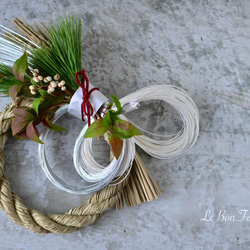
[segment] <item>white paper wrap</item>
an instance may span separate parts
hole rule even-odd
[[[83,96],[82,89],[83,88],[79,87],[72,97],[69,105],[68,112],[69,113],[74,116],[80,119],[82,119],[82,116],[81,107],[83,100]],[[91,104],[93,108],[93,115],[90,117],[94,118],[93,117],[103,104],[108,101],[108,98],[103,95],[100,91],[96,90],[90,94],[89,101]],[[89,85],[89,91],[94,88],[94,87],[90,82]],[[86,115],[85,116],[84,114],[84,119],[87,123],[88,119]]]

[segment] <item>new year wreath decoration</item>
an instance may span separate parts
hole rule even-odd
[[[17,19],[13,22],[22,35],[0,25],[0,94],[5,95],[10,95],[13,100],[0,115],[0,171],[1,187],[0,206],[14,222],[36,233],[70,233],[95,222],[109,209],[114,207],[118,209],[124,206],[134,206],[140,203],[153,200],[161,194],[161,190],[148,171],[135,149],[135,144],[154,157],[162,159],[166,159],[176,156],[192,147],[197,139],[199,131],[199,115],[197,107],[186,91],[171,85],[153,85],[138,90],[119,100],[116,96],[111,95],[112,103],[102,94],[98,88],[91,85],[86,74],[81,65],[81,20],[73,16],[62,18],[49,26],[35,24],[36,29],[24,21]],[[28,138],[39,143],[38,151],[40,165],[51,182],[59,188],[70,193],[83,194],[93,194],[84,205],[72,209],[63,214],[53,214],[45,215],[33,209],[27,208],[23,202],[11,189],[8,179],[4,173],[4,160],[3,149],[8,137],[9,129],[19,139],[23,140]],[[46,158],[46,142],[49,131],[64,131],[65,129],[54,123],[67,112],[87,123],[83,128],[76,141],[73,156],[73,160],[77,173],[87,182],[85,186],[73,186],[66,183],[55,174]],[[150,134],[126,118],[126,112],[136,109],[138,105],[149,100],[161,100],[167,102],[176,109],[183,121],[183,125],[180,131],[171,137],[167,137],[163,140],[155,140],[145,135]],[[110,146],[111,156],[111,161],[108,166],[104,166],[95,161],[92,150],[92,138],[97,137],[99,141],[102,135]],[[41,124],[46,128],[40,133],[37,128],[37,124]]]

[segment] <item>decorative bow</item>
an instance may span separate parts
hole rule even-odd
[[[100,89],[96,87],[92,89],[89,92],[89,82],[84,70],[80,71],[75,74],[75,79],[77,83],[82,89],[83,97],[83,101],[81,105],[81,109],[82,119],[84,122],[84,115],[87,116],[88,120],[88,127],[90,124],[90,118],[93,114],[93,108],[89,100],[91,93],[96,90],[98,90]],[[79,81],[78,76],[81,75],[82,77],[81,82]]]

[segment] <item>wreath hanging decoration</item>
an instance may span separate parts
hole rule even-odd
[[[98,88],[91,85],[86,74],[81,65],[81,20],[73,16],[67,16],[49,26],[35,24],[36,29],[23,20],[15,19],[13,22],[22,35],[0,25],[0,94],[11,96],[13,100],[0,115],[0,175],[1,185],[0,207],[17,224],[23,226],[36,233],[70,233],[95,222],[109,209],[114,207],[118,209],[124,206],[132,206],[155,199],[161,194],[161,190],[148,171],[135,149],[135,144],[154,157],[162,159],[166,159],[176,156],[192,147],[196,142],[199,131],[199,115],[197,107],[189,95],[183,90],[171,85],[154,85],[139,90],[119,100],[116,96],[111,95],[112,103],[102,94]],[[84,205],[72,209],[63,214],[54,214],[44,215],[38,211],[26,207],[22,200],[12,191],[8,179],[4,173],[4,160],[3,149],[8,137],[9,130],[19,139],[24,140],[28,138],[39,143],[39,162],[46,175],[53,184],[67,192],[81,194],[93,194]],[[78,173],[89,185],[81,187],[69,185],[61,180],[54,172],[46,158],[46,142],[49,131],[65,131],[62,127],[54,123],[67,112],[87,122],[76,141],[73,155],[74,165]],[[181,130],[171,137],[158,141],[145,136],[149,133],[132,122],[125,116],[127,112],[137,108],[142,102],[153,99],[162,100],[173,106],[182,118],[183,126]],[[112,158],[109,166],[103,166],[95,161],[92,150],[92,138],[97,137],[99,141],[102,135],[110,146]],[[42,124],[46,128],[41,133],[37,128],[37,124]]]

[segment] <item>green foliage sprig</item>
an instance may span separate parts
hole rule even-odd
[[[31,50],[29,55],[25,52],[14,64],[12,69],[4,64],[0,64],[0,94],[10,95],[14,101],[18,98],[28,98],[33,100],[32,107],[30,108],[17,107],[15,111],[12,126],[12,133],[20,139],[24,139],[29,138],[42,144],[39,138],[39,132],[36,127],[40,123],[52,130],[61,131],[66,130],[50,122],[56,110],[63,104],[68,102],[78,86],[74,79],[75,73],[81,70],[81,19],[73,16],[62,17],[58,22],[55,22],[48,27],[45,27],[48,40],[35,49]],[[39,69],[40,74],[37,78],[35,73],[30,72],[29,67],[32,69]],[[63,80],[59,83],[55,77],[59,74]],[[55,80],[48,80],[49,76],[54,76]],[[53,81],[52,88],[48,88]],[[14,38],[11,42],[15,42]],[[17,101],[17,105],[20,103]]]
[[[134,126],[130,123],[126,121],[119,118],[119,115],[123,113],[123,109],[119,100],[116,96],[112,95],[111,96],[116,107],[116,110],[112,110],[113,103],[108,104],[107,111],[104,118],[95,120],[88,128],[85,133],[84,137],[86,138],[97,137],[101,136],[106,133],[108,134],[108,139],[113,152],[117,160],[122,152],[123,143],[123,139],[127,139],[133,136],[137,135],[141,135],[141,132]]]
[[[70,101],[65,98],[69,95],[66,92],[59,90],[52,94],[48,93],[47,89],[48,85],[46,82],[39,80],[39,76],[37,77],[32,77],[37,75],[38,70],[34,71],[32,76],[29,70],[28,65],[28,56],[26,52],[17,60],[15,62],[11,72],[6,68],[5,72],[9,74],[9,76],[3,76],[3,81],[1,84],[8,87],[9,94],[15,102],[17,97],[24,98],[30,98],[34,101],[32,103],[32,108],[24,107],[26,108],[19,107],[15,109],[14,113],[14,117],[12,123],[12,134],[18,138],[22,140],[28,138],[39,143],[43,143],[39,138],[39,132],[36,126],[41,123],[46,127],[51,130],[58,131],[62,131],[67,130],[52,123],[51,119],[53,115],[59,106]],[[9,84],[10,85],[6,85],[6,77]],[[8,81],[11,76],[12,81]]]

